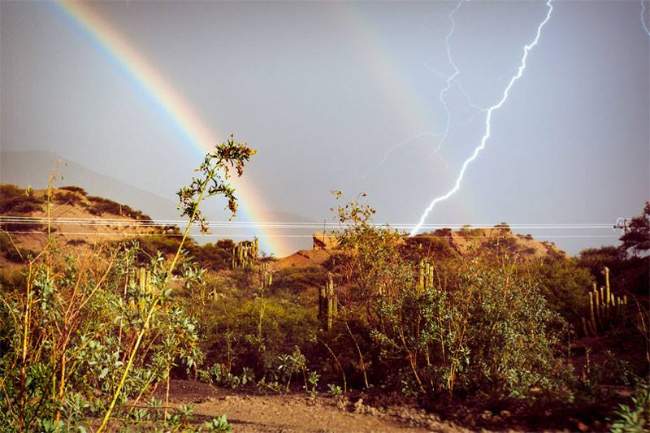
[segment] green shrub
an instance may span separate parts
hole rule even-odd
[[[395,297],[383,299],[377,305],[380,326],[373,327],[373,336],[381,348],[385,371],[398,371],[411,376],[418,391],[436,394],[442,391],[461,394],[481,392],[493,398],[530,398],[537,390],[551,392],[560,391],[563,386],[560,363],[555,351],[561,337],[556,330],[561,319],[548,309],[538,281],[517,274],[515,269],[506,263],[500,266],[475,258],[453,271],[457,275],[439,275],[439,281],[449,281],[447,286],[431,285],[422,292],[407,286]],[[400,360],[396,365],[391,360]]]
[[[284,289],[290,293],[298,294],[308,291],[313,291],[314,288],[319,288],[324,285],[327,279],[327,271],[320,267],[315,266],[303,268],[288,268],[275,272],[273,276],[273,284],[272,289],[277,292]]]
[[[194,244],[188,245],[188,251],[204,269],[216,271],[230,268],[232,256],[232,248],[234,244],[231,240],[220,240],[215,243],[209,243],[202,245]]]
[[[254,372],[256,378],[261,378],[271,372],[279,355],[292,352],[296,346],[308,349],[318,328],[315,309],[304,307],[287,298],[274,296],[266,297],[241,298],[235,293],[218,296],[201,308],[201,313],[195,313],[201,320],[206,358],[209,363],[222,365],[223,374],[239,375],[247,368]]]
[[[0,424],[13,428],[23,426],[26,431],[45,425],[64,414],[68,419],[68,424],[77,425],[83,418],[101,414],[106,408],[124,367],[125,357],[143,323],[143,315],[161,287],[165,273],[159,262],[153,261],[147,270],[134,268],[135,250],[127,248],[117,252],[86,254],[84,258],[60,253],[45,262],[35,262],[25,280],[15,279],[7,283],[26,284],[28,288],[12,286],[2,288],[0,314],[2,318],[0,370],[4,392],[0,404]],[[119,399],[136,398],[156,383],[165,380],[173,368],[179,366],[194,370],[204,357],[198,346],[197,324],[180,308],[174,305],[168,296],[150,323],[157,331],[144,336],[144,343],[148,349],[135,358],[133,370],[125,384]],[[25,311],[29,312],[25,322],[21,316]]]
[[[650,386],[646,383],[640,382],[637,386],[630,405],[625,405],[621,404],[616,412],[616,417],[611,426],[611,433],[642,433],[650,431]]]
[[[154,257],[159,253],[166,255],[171,255],[176,252],[180,244],[180,238],[174,237],[169,237],[161,235],[154,235],[150,236],[144,236],[139,238],[135,241],[138,244],[140,253],[145,255],[141,256],[141,260],[148,260],[148,258]]]
[[[587,270],[578,266],[574,259],[562,257],[550,257],[522,264],[522,271],[532,273],[538,281],[542,293],[547,302],[548,307],[555,312],[560,314],[567,320],[574,324],[578,324],[588,307],[588,298],[587,294],[591,288],[593,279]]]
[[[453,395],[473,395],[480,393],[491,399],[529,399],[541,394],[565,394],[568,367],[563,365],[559,356],[560,341],[567,329],[566,322],[549,308],[539,276],[521,269],[516,259],[500,244],[490,248],[480,248],[474,253],[418,266],[409,260],[415,254],[404,254],[399,234],[387,227],[378,228],[369,223],[374,209],[355,201],[337,208],[340,221],[348,224],[340,233],[339,242],[349,259],[338,267],[348,288],[338,294],[340,301],[339,326],[333,328],[330,340],[342,339],[341,325],[350,337],[346,339],[349,347],[351,340],[359,349],[358,364],[371,364],[367,375],[373,380],[378,377],[382,385],[408,393],[432,397],[444,392]],[[464,227],[461,231],[462,237],[479,234],[473,229]],[[349,327],[349,318],[358,318],[356,330]],[[416,247],[423,244],[417,238],[405,241]],[[366,338],[366,331],[372,336],[369,343]]]
[[[225,415],[221,415],[221,416],[213,418],[209,421],[206,421],[199,431],[202,432],[221,432],[228,433],[232,432],[232,428],[230,424],[229,424]]]

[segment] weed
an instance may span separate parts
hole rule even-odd
[[[621,404],[616,412],[616,418],[613,422],[611,428],[611,433],[638,433],[647,432],[650,428],[650,386],[646,383],[640,383],[638,384],[630,405],[625,405]]]
[[[225,415],[221,415],[221,416],[213,418],[209,421],[205,422],[200,431],[211,432],[221,432],[228,433],[232,432],[232,428],[227,419]]]

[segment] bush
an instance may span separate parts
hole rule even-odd
[[[458,252],[453,248],[449,239],[451,235],[451,229],[440,229],[435,231],[433,235],[424,234],[407,238],[404,245],[401,248],[402,255],[412,263],[416,263],[423,259],[445,260],[451,258],[458,257]]]
[[[288,268],[275,272],[273,278],[273,287],[274,292],[278,292],[283,289],[294,294],[298,294],[313,290],[322,287],[327,280],[327,272],[321,267],[313,266],[304,268]]]
[[[279,355],[292,352],[295,346],[307,348],[318,327],[313,309],[306,308],[285,298],[272,297],[266,298],[240,299],[229,297],[208,305],[202,318],[203,331],[206,338],[204,345],[208,362],[224,364],[226,373],[238,374],[246,368],[251,369],[259,379],[272,373],[274,363]],[[207,310],[213,310],[210,315]]]
[[[158,253],[162,253],[164,255],[170,255],[176,252],[180,244],[180,238],[176,237],[169,237],[161,235],[153,235],[151,236],[144,236],[135,241],[139,245],[140,259],[142,261],[148,261],[149,258],[155,257]]]
[[[529,399],[541,393],[563,393],[565,388],[565,371],[571,371],[560,362],[557,349],[567,327],[565,321],[548,307],[539,275],[522,271],[515,258],[500,246],[478,249],[474,256],[454,257],[431,264],[421,261],[418,265],[408,260],[422,255],[417,253],[422,239],[406,240],[407,255],[399,234],[387,227],[378,228],[369,223],[375,210],[366,205],[353,202],[337,208],[340,221],[348,224],[339,234],[339,242],[348,260],[338,266],[347,287],[336,294],[341,304],[338,321],[344,324],[344,328],[357,348],[359,365],[364,365],[370,378],[378,377],[384,387],[401,388],[402,392],[430,397],[443,393],[454,395],[469,395],[479,393],[490,399]],[[330,341],[343,334],[335,326],[330,333]],[[473,229],[464,227],[460,235],[474,235]],[[349,327],[349,318],[356,318],[356,330]]]
[[[30,194],[28,190],[22,189],[14,185],[4,184],[6,185],[0,185],[0,214],[6,215],[11,214],[18,214],[42,211],[44,202],[42,198]]]
[[[72,192],[60,192],[58,191],[54,193],[54,202],[57,204],[62,204],[73,205],[81,203],[81,199],[76,193]]]
[[[88,210],[91,214],[99,216],[103,215],[105,213],[109,213],[115,215],[127,216],[133,219],[147,221],[152,221],[152,218],[138,210],[135,210],[130,207],[105,198],[94,196],[88,196],[87,198],[89,201]]]
[[[0,424],[30,431],[65,414],[74,425],[85,417],[99,414],[105,410],[123,369],[127,354],[143,324],[143,316],[159,292],[163,290],[164,272],[159,262],[153,261],[147,270],[134,268],[135,250],[127,248],[118,252],[86,254],[82,257],[56,252],[47,262],[39,261],[33,264],[25,282],[27,289],[19,287],[3,287],[0,313],[3,318],[0,339],[3,349],[0,361],[4,393],[0,405]],[[168,295],[152,319],[156,332],[143,336],[147,349],[134,359],[133,372],[127,379],[119,399],[135,398],[155,383],[166,379],[175,364],[193,369],[201,361],[196,324],[183,310],[173,305]]]
[[[58,189],[63,190],[64,190],[73,192],[78,193],[84,196],[87,196],[87,192],[82,188],[77,186],[63,186]]]
[[[561,257],[551,257],[531,262],[521,267],[523,271],[532,273],[536,277],[543,295],[546,300],[548,308],[561,315],[570,322],[575,324],[579,323],[588,306],[588,292],[591,288],[593,279],[587,270],[578,266],[574,259]]]
[[[597,282],[599,286],[605,284],[604,279],[603,268],[606,267],[610,269],[612,285],[617,288],[620,292],[626,293],[634,293],[642,296],[646,296],[650,287],[647,282],[650,281],[650,256],[640,257],[626,255],[624,251],[618,247],[603,247],[595,249],[587,249],[580,252],[577,263],[590,271]]]
[[[202,245],[193,244],[187,247],[189,252],[203,268],[215,271],[225,269],[229,269],[231,265],[232,253],[232,248],[235,244],[230,240],[220,240],[216,243],[209,243]]]
[[[373,336],[382,349],[384,370],[411,375],[414,391],[436,395],[441,392],[465,394],[480,392],[491,398],[530,398],[540,391],[555,392],[562,388],[561,364],[556,356],[556,349],[561,336],[557,329],[562,320],[548,309],[538,281],[519,275],[506,263],[500,266],[482,259],[476,259],[464,263],[450,274],[439,275],[434,281],[447,281],[448,285],[442,287],[436,284],[426,286],[424,290],[406,286],[396,297],[383,299],[376,305],[380,326],[373,326]]]
[[[640,433],[650,431],[650,385],[641,381],[637,386],[630,405],[620,405],[616,413],[616,418],[612,424],[611,433]]]

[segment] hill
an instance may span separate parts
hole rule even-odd
[[[511,229],[505,224],[499,224],[492,228],[474,228],[467,226],[455,231],[450,229],[441,229],[434,232],[420,234],[412,238],[408,238],[406,242],[407,246],[419,248],[426,255],[434,258],[440,258],[450,255],[466,256],[472,252],[482,249],[499,249],[504,250],[525,260],[537,259],[552,256],[565,256],[566,254],[551,242],[535,240],[530,234],[525,235],[513,233]]]
[[[52,191],[51,221],[50,230],[67,244],[93,243],[120,240],[133,237],[159,237],[179,232],[176,226],[165,227],[155,223],[150,216],[126,204],[101,197],[89,195],[83,188],[76,186],[63,186]],[[435,260],[456,256],[462,257],[480,249],[499,248],[525,260],[538,259],[551,256],[565,256],[565,253],[549,242],[535,240],[532,236],[513,233],[507,225],[499,225],[492,228],[476,228],[466,227],[459,230],[441,229],[431,233],[426,233],[404,239],[402,247],[404,254],[430,257]],[[24,188],[4,183],[0,188],[0,215],[2,219],[2,228],[13,236],[17,247],[33,251],[39,250],[45,242],[47,229],[47,190]],[[298,269],[314,267],[324,270],[330,258],[338,252],[334,233],[314,233],[312,249],[299,250],[272,263],[273,270]]]
[[[459,230],[441,229],[431,233],[425,233],[412,237],[405,237],[402,246],[403,253],[409,256],[428,257],[434,260],[438,260],[453,257],[465,257],[476,251],[483,249],[500,249],[518,257],[522,260],[531,260],[549,257],[566,257],[565,252],[559,249],[551,242],[535,240],[532,236],[513,233],[507,225],[499,225],[492,228],[476,228],[466,227]],[[324,268],[330,258],[337,253],[336,237],[334,232],[325,234],[319,232],[313,234],[313,245],[311,250],[300,250],[275,262],[273,266],[277,270],[308,268],[312,267]]]
[[[177,231],[172,227],[160,227],[152,224],[152,219],[147,215],[126,205],[101,197],[89,195],[84,189],[74,186],[65,186],[52,190],[48,218],[48,191],[44,189],[21,188],[10,184],[2,184],[0,188],[0,227],[4,230],[2,241],[3,260],[9,262],[16,261],[23,252],[27,253],[40,251],[46,242],[48,230],[63,244],[72,245],[91,244],[128,238],[163,234]]]
[[[176,206],[176,197],[168,198],[138,188],[92,170],[78,163],[51,152],[35,151],[0,151],[0,184],[12,184],[32,187],[36,189],[47,188],[47,175],[57,166],[57,173],[63,178],[58,184],[82,186],[90,194],[94,196],[106,197],[150,215],[155,220],[178,220],[179,216]],[[257,210],[254,218],[270,222],[287,221],[308,223],[315,221],[302,215],[277,209],[262,208]],[[308,237],[294,236],[286,239],[287,248],[297,249],[309,247],[308,230],[293,230],[292,235],[303,235]],[[231,237],[252,236],[252,231],[248,229],[233,229],[228,232]],[[215,206],[209,218],[224,219],[220,206]],[[246,215],[239,215],[235,221],[246,221]],[[271,234],[279,236],[284,234],[269,228]],[[201,237],[197,242],[204,243],[206,239]]]

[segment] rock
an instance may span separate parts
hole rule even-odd
[[[430,420],[426,423],[426,427],[430,430],[434,430],[434,431],[439,427],[438,422],[431,420]]]
[[[481,418],[489,421],[492,417],[493,415],[491,411],[487,410],[486,410],[481,414]]]

